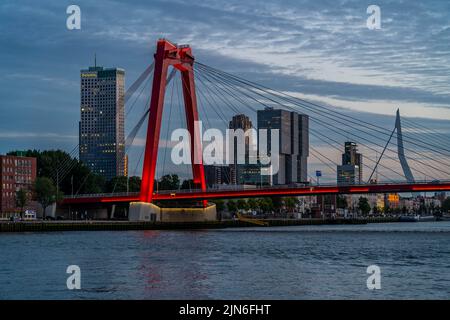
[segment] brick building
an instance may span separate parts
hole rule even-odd
[[[36,158],[18,156],[0,155],[0,209],[1,217],[5,217],[10,216],[10,214],[18,212],[21,209],[16,207],[16,192],[21,189],[26,190],[29,194],[30,204],[31,202],[31,195],[33,182],[36,178],[36,166],[37,168]]]

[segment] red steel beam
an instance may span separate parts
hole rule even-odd
[[[160,39],[157,43],[157,49],[154,57],[155,63],[149,115],[141,186],[141,190],[139,200],[143,202],[152,202],[154,194],[154,188],[158,149],[166,88],[166,81],[169,65],[180,71],[185,107],[186,118],[188,126],[188,130],[191,136],[191,147],[193,178],[195,184],[204,192],[206,192],[206,185],[202,157],[201,140],[199,134],[194,128],[194,123],[199,120],[195,91],[194,70],[194,59],[190,46],[177,46],[164,39]],[[197,163],[194,158],[199,159]]]
[[[398,193],[421,192],[444,191],[450,191],[450,183],[439,183],[431,184],[382,184],[362,186],[316,186],[312,187],[259,189],[235,190],[211,191],[177,192],[171,193],[154,193],[152,197],[154,201],[172,200],[208,200],[230,198],[245,198],[271,196],[299,196],[329,194],[361,194],[384,193]],[[126,202],[133,202],[141,200],[138,194],[131,196],[92,197],[69,198],[63,199],[63,204],[115,203]]]

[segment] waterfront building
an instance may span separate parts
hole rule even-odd
[[[124,79],[125,73],[123,69],[115,68],[106,68],[95,66],[81,71],[80,75],[81,83],[80,119],[79,128],[79,158],[92,172],[103,176],[107,181],[117,176],[123,176],[127,174],[125,151],[124,122]]]
[[[363,179],[363,171],[362,167],[363,163],[362,154],[357,152],[357,144],[353,142],[345,142],[345,151],[342,155],[342,165],[337,165],[337,185],[351,185],[358,184],[362,183]]]
[[[26,191],[28,195],[29,203],[30,204],[23,209],[35,209],[33,205],[31,204],[33,183],[36,178],[37,166],[36,158],[20,156],[0,155],[0,212],[3,218],[7,217],[9,215],[16,213],[21,209],[16,206],[16,192],[22,189]]]
[[[332,194],[327,194],[329,195],[317,195],[316,206],[317,209],[313,211],[313,217],[316,218],[324,218],[322,217],[332,218],[336,217],[337,201],[337,199],[336,195]]]
[[[269,169],[265,166],[262,166],[258,161],[258,163],[242,165],[239,167],[238,176],[238,184],[245,185],[271,185],[271,174],[262,174],[261,171]]]
[[[389,194],[385,194],[385,206],[391,209],[400,209],[400,197],[398,193],[391,193]]]
[[[245,136],[244,142],[245,146],[245,164],[238,164],[237,157],[238,159],[238,144],[239,142],[235,136],[234,141],[234,149],[232,162],[229,166],[230,170],[230,183],[235,185],[238,184],[242,184],[243,182],[240,178],[242,170],[244,170],[247,164],[249,164],[249,153],[250,141],[249,136]],[[237,130],[241,129],[245,132],[248,130],[252,129],[252,123],[248,116],[243,114],[239,114],[234,116],[229,123],[229,129]]]
[[[272,180],[272,184],[307,183],[307,161],[309,154],[309,118],[306,114],[301,114],[280,109],[276,109],[267,107],[263,110],[258,110],[257,115],[257,119],[258,129],[268,129],[268,152],[271,153],[271,144],[270,129],[279,129],[279,170],[277,174],[273,175]]]
[[[213,165],[204,165],[205,179],[208,186],[208,187],[212,187],[224,184],[229,184],[230,182],[230,168],[229,166]]]

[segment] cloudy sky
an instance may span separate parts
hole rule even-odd
[[[309,100],[352,111],[355,116],[372,120],[381,125],[391,126],[396,109],[400,108],[402,115],[448,135],[450,124],[450,2],[445,0],[415,1],[306,0],[264,1],[249,0],[131,1],[98,0],[94,1],[2,0],[0,4],[0,109],[0,154],[13,149],[38,148],[60,148],[71,150],[78,142],[79,96],[79,70],[92,64],[96,52],[98,64],[109,67],[114,66],[125,68],[127,86],[151,63],[155,40],[163,36],[177,43],[189,43],[193,48],[198,61]],[[66,7],[76,3],[81,9],[81,30],[67,30],[66,25]],[[366,25],[367,16],[366,9],[371,3],[381,7],[381,30],[369,30]],[[330,153],[336,160],[339,155]]]

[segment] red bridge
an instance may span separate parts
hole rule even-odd
[[[137,193],[121,193],[67,196],[62,204],[88,204],[165,201],[170,200],[201,200],[205,206],[208,200],[228,198],[243,198],[273,196],[303,196],[329,194],[354,194],[401,193],[450,191],[450,170],[450,148],[438,141],[425,141],[417,136],[403,137],[399,114],[393,131],[359,119],[326,106],[321,106],[257,84],[200,63],[196,62],[189,46],[178,46],[162,38],[158,41],[153,63],[145,72],[145,77],[140,76],[140,82],[153,71],[153,80],[150,105],[127,140],[133,140],[148,115],[148,122],[143,162],[141,192]],[[202,157],[202,150],[198,147],[201,137],[194,127],[194,123],[200,119],[197,97],[199,92],[210,108],[220,104],[229,106],[235,114],[241,110],[235,106],[240,102],[243,107],[252,109],[251,104],[259,104],[265,107],[274,105],[290,110],[299,109],[308,114],[312,125],[317,126],[309,128],[311,136],[334,149],[340,150],[341,141],[337,141],[340,136],[345,138],[350,137],[368,150],[381,155],[375,160],[366,157],[365,160],[374,162],[372,166],[365,165],[372,173],[371,178],[379,168],[384,168],[384,174],[379,173],[386,181],[354,185],[306,185],[244,188],[208,189],[206,185],[204,167],[202,163],[192,165],[193,186],[191,190],[179,190],[168,192],[155,192],[156,171],[162,121],[167,87],[176,72],[180,72],[181,92],[183,97],[186,126],[190,134],[191,157],[192,163],[196,163],[195,158]],[[334,162],[310,144],[310,154],[330,168],[336,168]],[[382,159],[399,159],[403,172],[393,169],[391,164],[382,165]],[[427,178],[430,182],[417,182],[413,176],[413,172]],[[228,125],[227,118],[223,119],[223,110],[212,109]],[[397,136],[396,150],[390,149],[391,139]],[[410,168],[405,156],[405,151],[411,155],[408,160],[415,162]],[[394,174],[404,178],[403,183],[393,179]],[[198,91],[198,83],[205,85],[205,91]],[[172,86],[172,97],[175,95]],[[134,90],[139,86],[133,85]],[[169,75],[169,66],[172,71]],[[389,152],[395,155],[390,157]],[[328,130],[330,134],[324,134]]]
[[[153,193],[153,201],[182,200],[208,200],[232,198],[246,198],[270,196],[308,196],[326,194],[361,194],[394,193],[429,192],[450,191],[450,182],[435,182],[433,183],[420,183],[410,184],[406,183],[390,184],[376,184],[352,186],[322,186],[300,187],[279,187],[257,188],[234,190],[210,190],[206,191],[196,190],[176,190],[169,192]],[[112,203],[133,202],[140,201],[140,193],[124,193],[122,194],[110,194],[82,195],[74,197],[67,197],[63,200],[65,204],[100,203]]]

